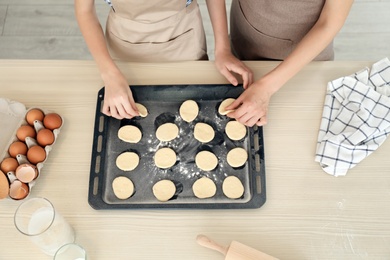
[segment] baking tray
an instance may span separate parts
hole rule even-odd
[[[262,127],[247,128],[247,135],[242,141],[231,141],[223,131],[230,118],[218,114],[217,110],[220,103],[227,98],[237,98],[243,91],[242,86],[222,85],[149,85],[147,86],[131,86],[134,98],[138,102],[147,107],[149,114],[146,118],[138,117],[120,120],[106,116],[101,112],[104,98],[104,87],[98,92],[93,140],[88,199],[90,205],[95,209],[180,208],[205,209],[230,209],[259,208],[266,202],[266,187],[263,136]],[[192,191],[192,183],[203,175],[210,178],[216,183],[217,191],[214,197],[205,199],[196,198]],[[174,197],[166,202],[159,202],[152,193],[152,185],[161,179],[170,179],[176,184],[177,191]],[[112,180],[119,176],[126,176],[134,182],[135,192],[132,197],[124,200],[116,198],[112,189]],[[244,185],[245,191],[242,197],[238,199],[229,199],[222,193],[222,182],[224,178],[232,175],[238,177]],[[162,147],[170,147],[175,150],[178,158],[177,163],[169,169],[160,169],[155,166],[153,158],[155,152]],[[208,172],[200,170],[195,164],[194,160],[196,153],[201,150],[211,150],[219,159],[219,163],[216,169]],[[125,151],[135,151],[140,157],[140,162],[137,168],[129,172],[118,169],[115,163],[117,156]],[[179,126],[180,132],[178,137],[170,142],[160,142],[155,136],[155,131],[160,124],[172,121]],[[141,129],[143,135],[141,141],[136,144],[129,144],[118,139],[117,134],[120,127],[129,124],[135,125]],[[210,143],[202,144],[192,137],[194,125],[198,122],[204,122],[213,126],[216,136]],[[245,165],[237,169],[230,167],[226,161],[227,151],[235,147],[244,147],[248,152],[248,160]],[[189,99],[195,100],[200,108],[199,115],[193,122],[189,123],[182,120],[179,114],[179,108],[182,102]]]

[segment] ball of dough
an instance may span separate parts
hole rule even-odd
[[[228,114],[229,113],[235,111],[233,110],[226,110],[226,107],[232,104],[235,100],[234,98],[228,98],[224,100],[223,100],[220,105],[218,109],[219,114],[224,115]]]
[[[183,102],[179,109],[179,113],[182,119],[187,122],[191,122],[197,117],[199,112],[199,108],[197,104],[194,100],[185,100],[187,101]]]
[[[113,180],[112,185],[113,191],[116,197],[120,199],[126,199],[132,196],[134,192],[134,185],[132,181],[128,178],[123,176],[118,176],[120,177],[117,177]]]
[[[203,143],[211,142],[210,141],[214,139],[215,134],[214,129],[209,125],[205,123],[198,123],[195,125],[194,132],[194,138]]]
[[[213,197],[216,193],[216,186],[214,182],[209,178],[205,177],[203,177],[195,181],[192,187],[193,191],[195,196],[201,199]]]
[[[146,107],[143,105],[139,103],[135,103],[136,106],[139,112],[139,115],[142,117],[146,117],[148,115],[148,111]]]
[[[139,162],[139,155],[133,152],[124,152],[118,156],[116,160],[116,164],[118,168],[124,171],[131,171],[135,169],[138,166]]]
[[[225,128],[225,131],[228,137],[232,140],[237,141],[242,139],[246,136],[247,132],[247,130],[246,126],[237,121],[233,120],[228,122]]]
[[[155,165],[160,168],[165,169],[172,167],[176,162],[176,155],[175,151],[170,148],[165,147],[160,149],[156,152],[154,157]]]
[[[227,155],[227,161],[230,166],[235,167],[239,167],[243,166],[246,162],[248,158],[248,154],[246,150],[245,149],[240,147],[237,147],[230,150]]]
[[[202,170],[206,171],[210,171],[215,169],[218,163],[218,159],[217,158],[212,152],[206,151],[200,151],[195,157],[195,162],[198,167]]]
[[[118,132],[118,138],[126,142],[133,143],[137,143],[141,140],[142,136],[142,134],[139,128],[135,126],[131,125],[125,125],[120,128]]]
[[[168,201],[170,199],[175,195],[176,191],[176,187],[174,183],[172,181],[168,180],[161,180],[159,181],[153,185],[152,190],[154,195],[159,201],[164,202]]]
[[[177,125],[173,123],[166,123],[159,126],[156,131],[156,137],[161,141],[170,141],[177,137],[179,133],[179,129]]]
[[[231,199],[237,199],[241,197],[243,195],[244,191],[244,187],[241,182],[237,177],[233,176],[228,176],[228,177],[224,179],[222,186],[223,194],[224,192],[225,196]]]

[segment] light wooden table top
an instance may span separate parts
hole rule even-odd
[[[86,248],[91,259],[223,259],[223,255],[197,245],[194,238],[199,234],[205,234],[225,246],[235,240],[282,259],[388,259],[390,255],[390,141],[386,142],[376,151],[348,173],[345,177],[334,177],[326,174],[314,160],[316,143],[327,82],[371,66],[374,62],[319,62],[310,64],[288,83],[272,98],[269,114],[269,123],[264,128],[267,201],[260,209],[232,210],[93,210],[88,203],[88,189],[92,142],[97,93],[103,84],[93,61],[48,61],[0,60],[0,96],[23,103],[28,107],[36,107],[57,112],[65,118],[65,123],[44,167],[39,180],[32,190],[31,197],[47,197],[76,230],[76,241]],[[125,63],[119,65],[132,85],[175,84],[211,84],[226,83],[225,79],[217,72],[212,62],[186,62],[181,63],[147,64]],[[49,259],[16,230],[13,223],[13,215],[20,202],[9,199],[0,201],[0,259]],[[255,73],[256,79],[273,68],[277,62],[247,62]]]

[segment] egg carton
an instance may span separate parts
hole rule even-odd
[[[4,98],[0,98],[0,126],[1,124],[0,133],[0,163],[5,159],[11,156],[8,151],[9,148],[12,143],[19,140],[16,135],[16,133],[20,126],[28,124],[25,118],[27,113],[32,109],[40,109],[45,115],[53,111],[46,111],[37,107],[26,108],[24,104]],[[3,172],[0,169],[0,174],[3,174],[7,177],[9,186],[8,195],[6,198],[14,200],[22,200],[28,197],[31,193],[32,188],[40,177],[42,169],[54,144],[56,143],[57,138],[64,123],[64,118],[60,115],[62,122],[61,126],[58,128],[53,130],[54,138],[54,142],[51,144],[44,147],[46,155],[44,161],[34,164],[29,161],[26,155],[19,154],[15,157],[19,165],[24,164],[33,164],[37,169],[38,173],[36,178],[30,182],[26,183],[20,181],[16,176],[15,171]],[[9,196],[9,193],[13,188],[18,189],[27,189],[27,195],[20,199],[16,199]],[[29,150],[33,146],[38,145],[37,139],[30,137],[26,137],[25,142]],[[40,130],[44,128],[43,122],[35,119],[33,127],[34,127],[36,134]]]

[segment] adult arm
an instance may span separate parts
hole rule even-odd
[[[227,115],[234,118],[240,122],[248,126],[256,125],[260,126],[267,123],[267,115],[269,103],[272,96],[275,93],[289,80],[294,76],[306,65],[310,62],[329,45],[344,24],[354,0],[327,0],[324,5],[323,9],[318,20],[312,28],[300,42],[288,57],[275,68],[255,82],[233,103],[226,109],[237,109],[233,112]]]
[[[128,82],[114,62],[109,53],[102,28],[99,22],[94,4],[94,0],[74,0],[75,12],[79,27],[91,54],[96,62],[105,86],[105,92],[104,103],[102,112],[107,115],[120,119],[125,118],[131,118],[138,115],[138,114],[131,91],[129,88]]]
[[[236,78],[232,73],[232,72],[241,76],[243,83],[243,87],[246,88],[253,83],[253,74],[251,70],[242,62],[234,56],[231,52],[230,43],[228,35],[227,21],[225,0],[206,0],[208,10],[214,33],[215,45],[215,64],[220,73],[232,84],[236,86],[238,82]]]

